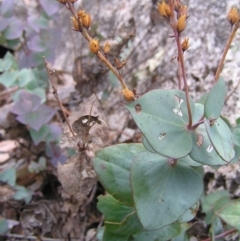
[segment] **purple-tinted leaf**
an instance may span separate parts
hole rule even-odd
[[[0,17],[0,31],[2,31],[8,26],[10,21],[8,21],[10,20],[1,16]]]
[[[40,36],[36,35],[32,37],[28,42],[28,48],[33,51],[37,52],[41,52],[45,51],[47,47],[46,46],[42,40],[41,40]]]
[[[61,149],[58,145],[54,144],[47,144],[46,147],[46,154],[50,159],[51,157],[51,164],[56,167],[58,163],[64,164],[66,162],[67,158],[67,156],[63,154],[62,155],[62,151]]]
[[[50,158],[52,158],[53,157],[61,154],[61,148],[57,145],[53,143],[48,143],[46,146],[46,155]]]
[[[27,20],[27,21],[29,25],[35,32],[39,33],[40,31],[40,29],[47,29],[49,28],[48,23],[48,22],[45,18],[41,16],[40,18],[35,16],[29,16]]]
[[[38,145],[40,142],[45,141],[46,141],[46,138],[49,132],[49,126],[47,125],[43,125],[40,129],[39,131],[33,130],[35,129],[30,129],[30,134],[33,141],[35,145]]]
[[[46,142],[48,142],[57,141],[62,133],[62,129],[59,126],[59,125],[52,123],[48,125],[49,129],[48,131],[49,131],[47,136],[46,138]]]
[[[57,1],[53,0],[40,0],[40,3],[42,7],[49,17],[50,16],[51,16],[57,12],[59,8],[59,5]]]
[[[18,100],[16,101],[14,107],[13,105],[12,113],[16,114],[17,115],[23,115],[29,113],[31,113],[39,109],[41,105],[41,99],[40,97],[25,90],[21,90],[19,94]],[[26,124],[25,122],[24,124]]]
[[[55,29],[41,30],[39,35],[40,35],[41,40],[46,43],[46,45],[48,48],[53,47],[55,47],[57,42],[58,42],[61,36],[61,31],[59,29],[53,28]]]
[[[55,113],[53,109],[45,105],[41,105],[38,109],[38,110],[27,113],[22,115],[18,115],[16,119],[20,122],[24,124],[28,125],[32,128],[37,131],[39,131],[42,126],[47,123],[51,120]]]
[[[14,4],[14,0],[3,0],[2,2],[1,11],[2,15],[12,15],[13,11]]]
[[[63,164],[66,162],[67,158],[67,156],[62,154],[58,156],[54,156],[51,160],[51,164],[55,167],[57,167],[58,163]]]
[[[14,18],[13,18],[9,21],[11,21],[11,26],[10,24],[6,30],[4,30],[4,35],[6,39],[11,40],[19,38],[22,36],[23,28],[22,24],[18,19]]]

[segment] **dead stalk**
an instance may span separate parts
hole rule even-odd
[[[59,105],[64,116],[66,122],[73,136],[75,135],[69,122],[67,118],[66,114],[64,110],[64,108],[58,96],[57,88],[56,87],[52,78],[52,74],[55,72],[53,70],[51,71],[48,66],[48,64],[44,56],[43,57],[43,58],[46,70],[47,70],[48,76],[51,83],[51,85],[53,89],[53,93]]]

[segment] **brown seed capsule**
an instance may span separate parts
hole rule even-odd
[[[78,11],[77,15],[79,19],[82,19],[86,13],[85,12],[84,10],[79,10],[81,11]]]
[[[158,10],[161,16],[162,15],[164,17],[169,18],[171,15],[171,9],[169,5],[165,3],[165,1],[160,2],[162,3],[158,3]]]
[[[97,53],[100,49],[99,40],[97,39],[92,39],[89,43],[89,48],[92,53],[97,54]]]
[[[104,53],[106,54],[110,52],[110,45],[108,41],[106,41],[103,48]]]
[[[134,93],[126,87],[122,90],[122,92],[124,97],[126,101],[133,101],[134,99]]]
[[[88,14],[86,13],[81,19],[82,26],[86,28],[87,29],[90,27],[91,23],[91,18],[90,14]]]
[[[189,38],[185,38],[181,45],[183,53],[184,52],[189,48]]]
[[[237,8],[233,7],[229,10],[227,17],[228,22],[232,25],[233,25],[239,22],[239,14]]]
[[[180,16],[177,22],[177,26],[176,27],[178,32],[180,33],[185,29],[186,25],[186,14],[184,14]]]
[[[78,31],[80,31],[79,24],[75,17],[71,17],[72,22],[73,30]]]

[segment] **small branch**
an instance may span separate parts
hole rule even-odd
[[[52,78],[53,71],[50,71],[49,66],[48,68],[48,64],[44,56],[43,57],[43,58],[45,66],[46,69],[51,83],[53,89],[53,93],[59,105],[64,116],[66,122],[73,136],[75,135],[69,122],[65,113],[64,108],[58,96],[57,88],[56,87]]]
[[[174,8],[172,0],[169,0],[169,5],[171,9],[171,13],[172,12],[170,25],[172,28],[177,45],[178,51],[178,60],[180,64],[182,75],[183,80],[184,84],[184,90],[186,98],[187,108],[189,121],[188,124],[188,128],[191,128],[192,126],[192,116],[190,104],[190,99],[188,87],[186,76],[185,68],[184,63],[183,54],[180,39],[180,33],[178,33],[175,26],[176,26],[176,23],[174,13]],[[179,84],[178,84],[179,86],[181,85]]]
[[[99,50],[97,54],[97,56],[114,74],[118,79],[123,88],[125,88],[127,87],[123,80],[121,75],[118,72],[113,66]],[[89,42],[93,39],[92,38],[89,34],[87,29],[82,26],[81,23],[76,15],[75,11],[74,10],[73,6],[70,2],[70,0],[68,0],[68,4],[67,7],[71,13],[72,13],[74,17],[78,22],[79,27],[80,31],[85,39]]]
[[[237,24],[235,24],[232,29],[231,33],[229,37],[223,53],[222,57],[220,61],[215,75],[214,82],[215,84],[219,78],[219,76],[222,70],[225,59],[228,51],[234,38],[237,31],[239,27],[239,23]]]
[[[234,227],[233,229],[231,229],[220,234],[216,236],[215,235],[215,239],[219,239],[224,237],[228,235],[237,231]],[[212,239],[210,238],[208,238],[206,239],[200,241],[212,241]]]

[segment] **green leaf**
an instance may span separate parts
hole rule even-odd
[[[180,229],[181,231],[180,224],[175,223],[170,225],[169,225],[158,230],[154,231],[143,231],[137,234],[133,235],[134,239],[134,241],[166,241],[171,239],[176,236],[180,234]]]
[[[213,148],[205,128],[204,124],[200,124],[197,128],[192,134],[193,144],[193,148],[190,154],[191,158],[197,162],[201,163],[202,164],[213,166],[218,165],[225,165],[225,162],[224,162]],[[193,116],[193,123],[195,124],[199,122],[199,121],[203,119],[204,111],[204,105],[197,103],[195,103],[195,110]]]
[[[214,212],[221,208],[222,208],[222,206],[229,202],[230,198],[229,199],[229,194],[228,192],[224,190],[220,190],[220,191],[213,192],[208,195],[202,195],[201,200],[202,210],[206,215],[205,222],[208,224],[210,224],[214,215]]]
[[[232,163],[237,163],[240,159],[240,146],[235,145],[234,147],[235,155],[234,159],[230,162]]]
[[[93,159],[93,165],[99,179],[101,183],[104,187],[108,193],[110,193],[113,197],[122,202],[129,205],[133,205],[133,200],[131,192],[130,181],[130,168],[133,161],[137,155],[146,149],[140,144],[121,144],[119,145],[111,146],[100,150]]]
[[[31,137],[35,145],[38,145],[40,142],[45,141],[46,138],[48,134],[49,130],[49,128],[47,124],[43,125],[39,130],[40,131],[35,131],[37,130],[31,129],[29,130],[30,134]]]
[[[14,168],[10,168],[8,169],[7,169],[0,173],[0,180],[4,182],[7,182],[10,186],[14,187],[16,184],[16,169]]]
[[[197,202],[201,195],[203,190],[202,178],[194,169],[183,164],[179,160],[175,165],[171,166],[171,160],[156,154],[148,152],[144,152],[139,154],[131,169],[131,183],[137,214],[143,226],[146,230],[152,230],[159,229],[178,220],[182,214],[183,214],[192,206]]]
[[[235,127],[232,133],[233,133],[233,140],[235,145],[240,146],[240,127],[236,127],[236,129]]]
[[[212,144],[212,145],[218,154],[224,161],[229,162],[234,158],[235,153],[233,147],[233,141],[232,134],[229,128],[225,122],[220,118],[218,118],[213,124],[208,120],[205,121],[205,126],[210,140]]]
[[[191,221],[196,215],[199,208],[199,202],[198,202],[188,209],[180,218],[179,218],[177,222],[182,223]]]
[[[180,162],[186,165],[191,166],[201,166],[202,164],[193,160],[189,155],[188,156],[178,159]],[[152,148],[146,138],[143,135],[142,139],[144,147],[150,152],[152,152],[156,154],[156,153]]]
[[[0,83],[2,84],[7,88],[12,87],[15,83],[17,79],[19,71],[11,71],[7,72],[4,72],[0,77]]]
[[[212,240],[215,240],[215,236],[222,233],[223,231],[223,226],[221,221],[219,217],[215,215],[212,220],[211,225],[210,231],[211,233]]]
[[[154,151],[162,155],[174,158],[180,158],[189,154],[192,148],[192,144],[191,132],[187,130],[186,126],[188,125],[188,115],[185,97],[185,93],[183,91],[175,90],[154,90],[145,94],[135,101],[125,105],[130,112],[138,127],[142,132],[145,137]],[[194,111],[194,103],[190,98],[190,106],[193,113]]]
[[[19,72],[18,79],[18,83],[19,87],[23,87],[27,85],[30,82],[35,79],[35,77],[33,71],[30,69],[23,69]]]
[[[190,154],[191,158],[195,161],[200,163],[204,165],[214,166],[219,165],[224,165],[226,164],[218,154],[214,148],[213,147],[211,142],[209,138],[205,127],[204,124],[202,124],[198,126],[198,128],[192,133],[193,143],[194,143],[193,148]]]
[[[122,235],[116,234],[109,232],[105,229],[104,232],[103,237],[103,241],[128,241],[129,239],[129,235],[124,235],[124,234]]]
[[[112,233],[119,234],[123,234],[130,235],[138,232],[142,230],[142,227],[136,214],[134,207],[131,207],[127,206],[113,198],[110,194],[105,196],[99,196],[98,199],[99,201],[97,206],[98,208],[103,214],[105,218],[104,222],[105,224],[105,230]]]
[[[18,65],[16,60],[14,56],[9,52],[7,52],[4,57],[4,61],[6,62],[9,67],[10,68],[6,70],[9,70],[11,68],[15,70],[19,69],[18,68]]]
[[[217,215],[222,219],[228,224],[232,226],[238,230],[239,232],[240,230],[240,202],[238,199],[237,201],[233,201],[224,206],[223,208],[217,211]]]
[[[186,231],[190,228],[190,224],[186,223],[182,223],[180,227],[181,227],[181,231],[179,235],[173,238],[171,241],[188,241],[190,240],[186,233]]]
[[[14,199],[17,200],[25,200],[26,203],[29,203],[31,200],[32,196],[32,192],[28,190],[25,187],[21,186],[15,186],[15,187],[17,191],[14,196]]]
[[[205,104],[204,113],[206,118],[210,120],[217,119],[220,115],[223,108],[226,94],[226,89],[225,82],[223,78],[219,78],[219,80],[215,83],[207,97]]]
[[[8,231],[8,224],[6,219],[0,219],[0,235],[3,235],[7,233]]]
[[[44,170],[46,170],[46,158],[44,157],[40,157],[38,160],[38,162],[32,161],[31,162],[29,166],[28,167],[29,172],[34,172],[38,173]]]

